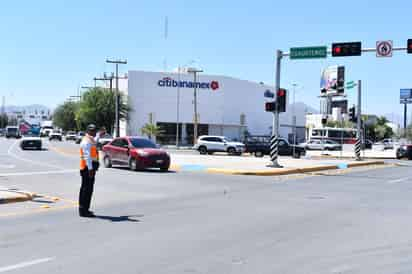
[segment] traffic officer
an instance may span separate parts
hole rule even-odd
[[[80,144],[80,164],[81,186],[79,196],[79,215],[82,217],[95,217],[94,213],[89,210],[92,197],[95,179],[96,172],[99,168],[99,157],[97,148],[96,131],[96,127],[94,124],[90,124],[87,128],[87,133],[83,138]]]

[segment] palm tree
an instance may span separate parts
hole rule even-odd
[[[157,136],[161,135],[163,132],[163,130],[158,126],[152,123],[148,123],[144,125],[144,126],[141,130],[141,131],[143,135],[147,135],[149,139],[152,139],[152,136],[156,137]]]

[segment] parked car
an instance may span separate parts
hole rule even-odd
[[[22,140],[20,142],[20,146],[22,150],[27,150],[25,149],[30,148],[40,150],[42,149],[42,141],[39,135],[31,134],[30,133],[28,134],[23,136]]]
[[[5,134],[6,138],[17,138],[15,139],[21,138],[21,136],[19,128],[16,126],[8,126],[7,128],[6,126],[6,130]]]
[[[254,154],[256,158],[257,157],[262,157],[270,154],[270,136],[250,136],[245,139],[246,151],[248,153]],[[295,158],[299,158],[307,154],[305,148],[299,145],[293,145],[289,143],[286,139],[280,138],[278,144],[278,154],[282,156],[291,156]]]
[[[53,131],[53,127],[51,126],[44,126],[46,127],[42,127],[40,131],[40,137],[49,137],[49,136]]]
[[[75,141],[76,139],[76,132],[72,131],[68,131],[66,134],[65,139],[67,141]]]
[[[393,139],[385,139],[382,141],[384,148],[384,150],[387,150],[394,149],[394,144],[392,140]]]
[[[105,134],[99,137],[97,147],[100,151],[103,147],[104,146],[109,143],[113,140],[113,137],[109,134]]]
[[[59,131],[56,130],[54,131],[53,132],[49,134],[49,141],[55,140],[60,141],[62,141],[63,137],[62,138],[62,133]]]
[[[342,145],[334,141],[330,140],[310,140],[310,141],[300,144],[306,148],[306,150],[323,150],[335,151],[342,150]]]
[[[103,160],[105,168],[109,168],[113,165],[127,166],[132,170],[142,170],[146,168],[160,168],[161,171],[168,171],[170,164],[170,157],[168,153],[160,148],[150,140],[142,137],[119,137],[121,138],[116,138],[102,148],[104,155]]]
[[[234,142],[223,136],[200,136],[198,139],[196,145],[192,149],[199,151],[199,153],[203,155],[206,154],[212,154],[215,152],[226,152],[230,155],[241,155],[245,150],[245,144],[238,142]]]
[[[410,144],[406,145],[403,145],[398,148],[396,152],[396,158],[398,159],[407,158],[408,160],[412,160],[412,145]]]
[[[75,142],[76,144],[80,144],[82,140],[82,139],[85,135],[85,133],[81,131],[79,133],[78,131]]]

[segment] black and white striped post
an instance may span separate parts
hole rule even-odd
[[[355,144],[355,156],[357,161],[363,160],[361,158],[361,139],[358,137]]]
[[[357,161],[361,161],[362,160],[361,155],[362,133],[361,135],[361,80],[358,80],[357,86],[358,88],[358,100],[356,118],[357,116],[357,139],[356,141],[354,151],[355,149],[355,156]]]
[[[277,163],[278,159],[278,137],[274,135],[272,135],[270,141],[270,158],[272,162],[273,163]]]

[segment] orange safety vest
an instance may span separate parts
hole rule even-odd
[[[94,141],[91,141],[89,137],[85,136],[83,140],[85,140],[85,138],[87,138],[87,142],[91,144],[90,150],[90,154],[89,154],[92,159],[93,162],[98,162],[99,160],[99,155],[97,149],[96,143]],[[85,157],[84,154],[82,147],[80,147],[80,170],[84,170],[87,166],[87,162]]]

